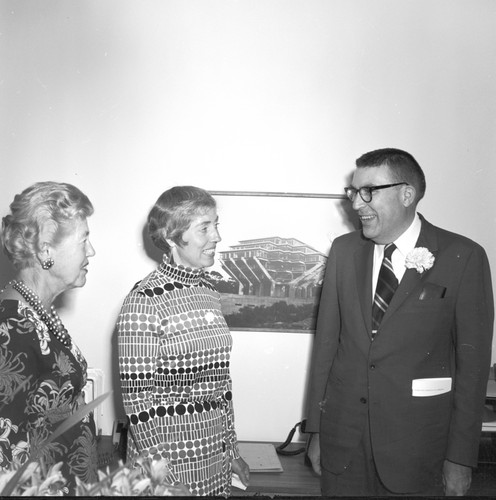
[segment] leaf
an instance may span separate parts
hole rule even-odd
[[[109,391],[87,404],[82,406],[69,417],[60,424],[55,431],[51,434],[49,438],[42,443],[37,453],[31,454],[29,459],[19,468],[0,493],[3,496],[11,496],[22,475],[30,463],[34,461],[43,449],[61,435],[80,421],[85,416],[106,399],[113,391]]]
[[[68,418],[62,422],[59,426],[41,446],[40,451],[49,444],[64,433],[69,429],[79,422],[85,416],[102,403],[113,391],[109,391],[89,403],[82,406]]]

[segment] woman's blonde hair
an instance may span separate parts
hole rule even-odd
[[[43,240],[53,245],[57,245],[72,226],[72,221],[86,218],[93,214],[93,206],[87,196],[71,184],[47,181],[34,184],[15,196],[10,206],[11,213],[2,218],[1,242],[5,253],[16,269],[21,269],[34,266],[37,253],[42,250],[40,238],[43,234]]]

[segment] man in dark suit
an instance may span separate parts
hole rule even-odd
[[[323,495],[336,496],[411,494],[443,494],[452,495],[465,494],[470,486],[472,469],[477,463],[482,416],[491,357],[494,309],[489,263],[484,248],[469,239],[433,226],[417,213],[417,205],[425,193],[425,177],[418,163],[409,153],[395,149],[383,149],[367,153],[358,159],[351,186],[345,191],[361,221],[362,229],[337,238],[333,243],[328,260],[320,304],[311,369],[307,431],[316,433],[310,443],[308,453],[315,471],[322,474]],[[440,195],[451,201],[448,186]]]

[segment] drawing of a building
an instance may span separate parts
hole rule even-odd
[[[231,246],[229,250],[220,252],[220,262],[223,269],[238,285],[238,294],[265,297],[297,299],[314,299],[317,290],[321,284],[326,261],[326,256],[310,246],[294,238],[283,238],[275,236],[241,241],[237,245]]]

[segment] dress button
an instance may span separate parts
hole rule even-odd
[[[366,404],[367,403],[367,399],[363,397],[359,399],[361,400],[360,401],[362,404]]]

